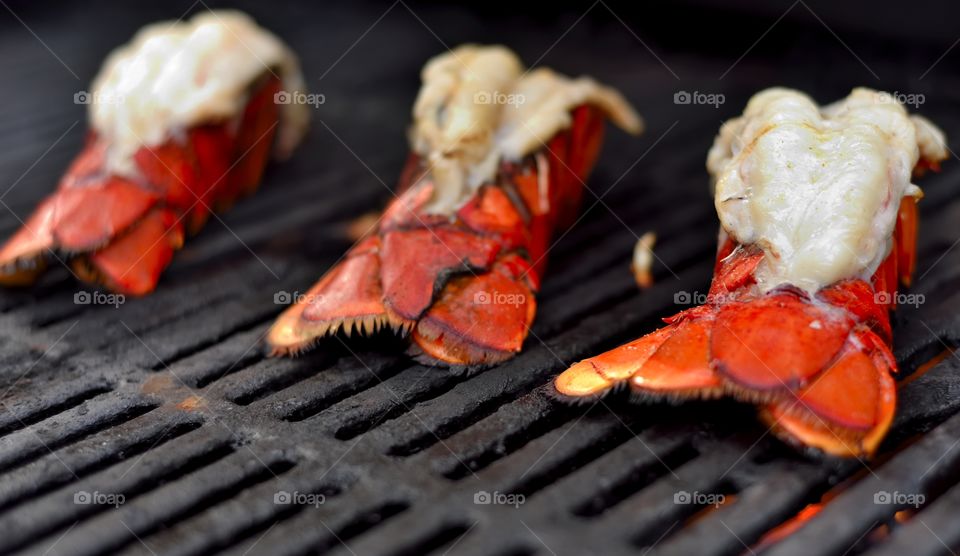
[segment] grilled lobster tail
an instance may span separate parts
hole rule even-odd
[[[778,273],[782,267],[803,278],[841,268],[823,263],[831,256],[830,245],[813,245],[822,258],[812,265],[790,267],[791,261],[771,249],[773,241],[741,242],[725,225],[743,215],[723,213],[723,203],[743,201],[741,194],[727,196],[730,185],[720,171],[717,189],[718,209],[725,224],[713,277],[706,304],[685,310],[665,320],[667,326],[625,345],[575,364],[555,379],[555,391],[565,399],[591,399],[623,384],[641,398],[680,399],[728,396],[760,406],[761,417],[782,439],[838,456],[872,455],[886,434],[895,415],[896,391],[893,375],[898,369],[893,353],[890,313],[896,306],[898,285],[908,285],[915,265],[918,190],[904,188],[913,195],[887,195],[883,189],[877,191],[877,222],[889,222],[892,231],[876,247],[890,246],[872,274],[849,276],[812,288],[804,280],[787,281]],[[797,209],[798,220],[788,211],[777,212],[778,221],[769,223],[747,213],[754,231],[767,226],[786,235],[808,223],[811,208],[789,195],[793,188],[802,188],[803,176],[791,175],[795,182],[762,181],[735,165],[746,159],[755,169],[764,163],[764,135],[777,127],[759,125],[759,138],[742,142],[743,150],[731,154],[732,163],[723,168],[735,179],[755,179],[747,211],[785,198],[785,207]],[[855,228],[862,214],[874,217],[866,207],[850,209],[841,205],[834,216],[825,208],[827,224],[817,223],[815,233],[831,236],[822,226],[835,225],[844,235]],[[768,139],[782,155],[785,135],[796,138],[810,127],[777,131]],[[874,110],[866,93],[855,91],[846,110]],[[916,141],[911,152],[917,169],[934,166],[944,153],[920,152],[929,158],[917,160]],[[775,90],[760,100],[806,104],[805,98]],[[827,202],[837,183],[830,180],[811,196],[819,203]],[[840,183],[841,200],[856,196],[856,187],[868,188],[869,183]],[[858,123],[855,131],[869,137],[890,138],[890,134]],[[796,257],[809,247],[810,235],[798,234],[799,241],[789,245]],[[786,189],[764,197],[770,183],[783,183]],[[803,165],[803,159],[775,158],[774,169],[789,159],[791,165]],[[816,139],[833,141],[837,123]],[[836,260],[845,264],[848,248],[842,248]],[[746,115],[756,115],[757,101],[751,101]],[[906,132],[918,135],[923,152],[924,130]],[[852,236],[851,241],[865,246],[870,241]],[[772,115],[788,122],[781,110]],[[876,182],[885,188],[883,171]]]
[[[78,277],[124,294],[141,295],[151,292],[187,233],[196,233],[214,210],[226,210],[236,199],[257,189],[282,118],[281,105],[274,101],[284,85],[273,69],[253,66],[253,79],[238,83],[230,96],[240,100],[236,109],[208,103],[206,95],[225,94],[214,65],[205,56],[228,58],[238,52],[227,49],[234,34],[241,34],[254,45],[269,39],[249,19],[237,12],[208,13],[188,23],[145,29],[129,47],[112,56],[97,82],[123,81],[129,71],[144,71],[148,58],[161,58],[180,72],[190,72],[190,63],[195,61],[203,78],[186,84],[184,106],[171,104],[165,95],[174,95],[166,87],[174,77],[162,74],[149,90],[132,90],[133,98],[114,97],[115,106],[92,106],[94,125],[83,149],[62,178],[57,190],[40,204],[15,235],[0,250],[0,284],[25,285],[34,282],[54,258],[66,262]],[[134,117],[121,110],[126,102],[143,107]],[[160,130],[161,140],[155,143],[139,135]],[[217,36],[228,43],[212,49],[206,42]],[[138,142],[125,152],[123,140],[132,137]],[[241,61],[261,64],[248,51]],[[236,59],[230,59],[229,71],[239,71]],[[142,123],[152,117],[158,122],[154,128]],[[170,113],[187,112],[182,121]],[[143,76],[144,86],[152,83],[150,76]]]
[[[405,192],[388,207],[376,234],[363,240],[296,305],[282,315],[268,337],[280,354],[305,348],[315,339],[338,331],[370,333],[386,328],[411,334],[414,344],[431,358],[456,365],[495,363],[511,356],[520,349],[536,311],[535,295],[545,263],[544,255],[554,231],[575,217],[584,181],[594,163],[603,136],[603,115],[593,108],[585,106],[575,109],[572,128],[556,135],[545,150],[518,163],[502,163],[495,183],[485,184],[451,217],[424,214],[423,207],[433,196],[434,183],[424,174],[427,169],[423,158],[413,155],[403,175],[413,183],[399,185]]]
[[[855,279],[841,281],[810,296],[800,289],[785,287],[757,294],[753,272],[764,256],[761,250],[739,245],[729,238],[720,250],[706,305],[686,310],[665,320],[668,325],[644,337],[577,364],[559,376],[554,386],[561,395],[580,398],[599,395],[622,384],[643,397],[710,398],[726,395],[762,405],[761,416],[781,435],[841,456],[871,453],[885,434],[893,418],[896,393],[891,373],[895,372],[889,311],[896,296],[898,280],[906,281],[907,269],[898,265],[903,260],[912,269],[913,247],[902,246],[900,239],[917,231],[915,199],[907,198],[902,202],[894,249],[870,281]]]
[[[445,74],[474,73],[495,81],[504,68],[516,63],[512,53],[501,48],[460,47],[455,58],[448,55],[429,64],[415,114],[422,118],[415,130],[415,148],[400,181],[401,195],[385,210],[376,233],[360,242],[298,302],[281,315],[266,338],[274,354],[295,354],[325,335],[340,332],[370,334],[386,328],[410,335],[412,355],[423,361],[459,367],[491,364],[505,360],[520,350],[536,312],[535,294],[545,267],[548,243],[558,229],[571,223],[578,210],[584,183],[600,151],[605,117],[617,113],[623,126],[638,132],[639,122],[619,96],[586,80],[571,81],[539,70],[517,84],[512,77],[499,84],[531,103],[547,103],[540,95],[578,86],[587,92],[571,102],[561,99],[561,113],[546,114],[558,123],[519,156],[496,152],[500,145],[488,145],[477,163],[463,164],[457,158],[481,142],[511,129],[527,134],[523,126],[537,126],[535,119],[525,119],[523,110],[537,107],[495,107],[484,101],[483,90],[462,90],[472,85],[489,86],[483,79],[462,82],[457,90],[443,92],[439,105],[425,111],[435,91],[431,77],[439,64]],[[457,124],[456,113],[467,125],[455,134],[446,128],[446,136],[455,138],[442,149],[424,128],[436,124],[433,118],[449,118],[438,126]],[[473,186],[458,178],[478,171],[486,163],[492,169]],[[611,101],[615,106],[593,103],[594,96]],[[418,138],[428,146],[417,149]]]
[[[65,257],[77,275],[87,281],[100,283],[114,291],[134,295],[146,294],[153,290],[163,270],[183,243],[185,232],[198,232],[210,215],[210,211],[227,209],[238,197],[255,191],[268,159],[279,112],[272,98],[280,89],[279,79],[271,78],[261,85],[253,96],[235,133],[228,123],[191,128],[184,141],[172,140],[158,147],[142,147],[135,157],[141,179],[136,181],[104,172],[103,164],[107,144],[93,133],[84,149],[71,165],[56,191],[42,203],[0,251],[0,283],[10,285],[31,284],[48,264],[51,251]]]

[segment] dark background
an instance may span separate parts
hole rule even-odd
[[[8,7],[41,39],[37,40],[5,9],[0,8],[0,49],[3,53],[3,86],[0,90],[0,123],[4,136],[18,138],[0,160],[0,172],[15,179],[74,121],[83,122],[84,109],[71,103],[73,91],[87,88],[106,54],[144,24],[210,7],[237,6],[247,11],[264,26],[276,32],[300,54],[308,84],[328,100],[316,114],[391,186],[401,159],[409,110],[418,86],[418,70],[427,58],[463,42],[503,43],[515,48],[528,64],[536,62],[573,75],[586,73],[620,88],[650,123],[647,135],[604,158],[604,167],[616,175],[676,120],[678,136],[705,118],[713,118],[709,128],[690,134],[704,155],[721,120],[738,114],[751,94],[766,86],[781,85],[802,89],[822,102],[834,100],[860,85],[893,91],[925,94],[933,104],[957,101],[960,51],[951,48],[960,37],[960,7],[950,1],[876,2],[707,1],[661,2],[551,2],[544,7],[535,3],[487,1],[455,5],[445,2],[333,2],[323,3],[267,2],[186,2],[7,2]],[[77,126],[49,153],[40,171],[31,171],[5,200],[21,212],[46,189],[81,143],[83,125]],[[316,125],[295,164],[310,172],[351,163],[323,125]],[[672,95],[679,90],[723,93],[727,103],[718,109],[699,107],[672,108]],[[640,167],[623,185],[640,187],[644,172]],[[383,157],[392,157],[383,167],[373,164]],[[365,141],[372,132],[384,141]],[[381,187],[368,181],[356,187]],[[397,145],[386,153],[381,145]]]

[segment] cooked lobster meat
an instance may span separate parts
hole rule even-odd
[[[297,61],[289,48],[243,13],[231,11],[207,11],[186,22],[161,22],[143,28],[130,43],[115,50],[108,58],[89,91],[77,94],[75,101],[88,104],[90,130],[84,147],[62,178],[56,191],[42,202],[17,233],[0,250],[0,284],[21,285],[33,283],[52,261],[65,262],[79,278],[131,296],[151,292],[187,233],[199,231],[213,210],[221,210],[257,188],[272,148],[279,157],[288,156],[305,132],[309,114],[305,105],[282,101],[304,88]]]
[[[294,354],[310,347],[318,338],[339,332],[369,334],[389,328],[409,336],[412,354],[422,361],[460,367],[490,364],[505,360],[520,351],[536,312],[535,294],[544,271],[550,239],[576,216],[585,183],[599,152],[605,117],[631,133],[640,133],[641,119],[617,92],[586,77],[571,79],[544,68],[525,70],[517,56],[505,47],[465,45],[429,61],[422,72],[422,86],[414,107],[410,159],[400,178],[399,194],[382,215],[375,232],[358,243],[306,295],[279,317],[266,339],[275,354]]]
[[[911,178],[948,157],[943,134],[927,120],[910,114],[889,94],[857,88],[847,98],[821,108],[801,92],[777,88],[758,93],[749,102],[743,115],[724,124],[707,158],[721,227],[714,277],[704,305],[689,308],[665,320],[667,326],[610,351],[575,364],[555,379],[555,390],[566,399],[590,399],[625,383],[640,398],[682,399],[727,396],[759,405],[762,418],[776,434],[791,442],[841,456],[872,455],[884,437],[895,414],[896,396],[890,315],[898,299],[898,284],[909,284],[914,269],[917,228],[917,200],[923,195]]]

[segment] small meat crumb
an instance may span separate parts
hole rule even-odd
[[[640,237],[635,245],[631,267],[637,284],[642,288],[647,288],[653,285],[653,276],[651,271],[654,259],[652,250],[656,242],[656,234],[653,232],[647,232]]]

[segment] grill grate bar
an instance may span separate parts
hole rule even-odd
[[[409,364],[404,361],[399,362],[383,354],[363,354],[362,359],[347,356],[338,361],[336,373],[319,373],[302,382],[280,392],[282,400],[263,399],[260,405],[267,405],[278,418],[288,421],[301,421],[316,415],[327,408],[378,383],[383,378]],[[307,358],[317,358],[321,355],[312,354]]]
[[[532,439],[536,438],[563,425],[575,417],[577,408],[562,406],[555,403],[540,389],[522,397],[517,401],[501,407],[498,411],[469,428],[467,433],[458,435],[440,446],[436,445],[417,455],[423,465],[432,465],[435,470],[450,479],[459,480],[520,448]]]
[[[280,522],[262,535],[257,544],[269,547],[272,554],[283,555],[312,554],[338,545],[337,537],[346,542],[375,526],[387,524],[407,514],[411,504],[409,499],[395,487],[373,478],[363,478],[335,499],[343,505],[334,508],[332,503],[323,505],[318,508],[306,507],[290,519]],[[249,546],[241,544],[224,553],[240,555],[249,550]]]
[[[955,450],[957,434],[960,430],[960,416],[954,416],[900,453],[893,459],[842,493],[808,523],[796,533],[770,549],[770,555],[781,556],[804,553],[814,541],[827,550],[842,552],[877,524],[892,520],[895,511],[902,508],[892,505],[874,503],[875,493],[883,491],[892,492],[896,491],[933,496],[937,483],[954,482],[960,471],[960,451]]]
[[[36,497],[65,484],[81,479],[112,464],[133,458],[147,451],[161,447],[167,442],[196,429],[201,425],[201,421],[192,416],[176,415],[157,415],[158,412],[151,412],[122,424],[112,429],[90,437],[56,453],[48,453],[43,457],[8,474],[0,491],[0,508],[7,509],[10,505],[29,497]]]
[[[381,424],[402,415],[418,403],[439,397],[455,385],[463,381],[466,377],[419,365],[414,365],[359,394],[326,408],[318,417],[325,425],[333,430],[336,437],[341,440],[348,440]]]
[[[604,513],[592,516],[595,534],[610,538],[628,540],[639,546],[652,546],[671,529],[681,529],[680,524],[702,508],[695,504],[677,504],[674,497],[679,493],[730,493],[730,481],[723,476],[724,471],[738,464],[738,460],[750,442],[703,446],[698,452],[702,455],[694,458],[685,457],[668,465],[673,472],[663,471],[660,462],[648,463],[647,468],[657,464],[660,478],[652,483],[646,481],[647,487],[626,499],[621,493],[612,493],[616,506],[605,508]]]
[[[239,405],[247,405],[317,375],[330,368],[335,359],[334,355],[323,353],[313,358],[310,365],[303,365],[296,361],[277,359],[264,359],[238,373],[217,382],[214,389],[225,398]]]
[[[299,467],[280,475],[279,479],[265,482],[239,492],[237,496],[206,509],[195,518],[188,521],[180,520],[175,526],[169,527],[143,538],[145,546],[136,543],[130,546],[128,552],[179,555],[205,554],[235,546],[258,533],[266,531],[271,525],[291,518],[301,511],[310,511],[314,507],[297,504],[278,504],[275,499],[276,495],[285,493],[314,494],[323,496],[325,501],[339,495],[345,482],[342,478],[319,477]],[[215,531],[215,535],[198,534],[198,532]]]
[[[633,437],[635,419],[627,415],[622,421],[612,414],[607,414],[600,417],[589,415],[532,441],[512,455],[508,460],[499,460],[477,473],[486,483],[496,485],[499,492],[522,495],[529,498],[548,486],[621,445]]]
[[[658,480],[674,473],[673,469],[697,458],[699,454],[686,438],[672,439],[657,437],[644,440],[642,434],[637,441],[628,443],[599,460],[597,471],[604,471],[605,485],[594,485],[593,492],[567,493],[561,486],[550,490],[551,496],[567,496],[571,493],[574,502],[566,504],[576,516],[587,518],[595,518]],[[632,454],[628,462],[623,461],[626,454]],[[544,498],[538,503],[545,503]],[[666,449],[661,448],[665,443]]]
[[[19,430],[64,412],[81,404],[111,391],[111,387],[108,383],[97,377],[92,378],[84,377],[77,382],[55,392],[47,397],[38,399],[33,398],[19,399],[9,405],[4,403],[5,412],[0,415],[0,435],[5,435]]]
[[[809,501],[811,484],[818,484],[826,480],[828,473],[824,470],[807,467],[796,469],[794,465],[784,462],[764,471],[757,483],[733,495],[726,493],[727,497],[736,499],[711,512],[707,516],[684,527],[679,527],[675,530],[684,534],[667,535],[651,550],[649,554],[678,555],[694,553],[706,555],[735,554],[750,550],[747,545],[752,545],[767,531],[771,520],[782,521],[792,516]],[[715,541],[704,546],[704,538],[711,538]],[[648,534],[642,544],[649,545],[650,541]]]
[[[118,425],[156,409],[157,404],[137,396],[122,396],[118,399],[94,399],[59,415],[48,418],[32,428],[12,433],[0,439],[0,469],[5,471],[30,461],[51,451],[67,445],[76,440],[95,433]]]
[[[924,374],[909,383],[908,387],[901,388],[898,400],[899,410],[894,422],[894,430],[922,431],[956,413],[960,408],[960,385],[956,379],[960,371],[960,362],[953,356],[946,358]]]
[[[190,327],[184,329],[184,323],[177,323],[162,327],[147,335],[132,337],[116,345],[111,351],[125,352],[132,364],[156,370],[163,369],[177,361],[214,345],[219,341],[238,332],[242,332],[268,321],[274,316],[278,309],[272,300],[252,302],[240,300],[231,300],[215,309],[212,314],[206,313],[198,316]]]
[[[170,372],[178,377],[185,384],[193,388],[204,388],[231,374],[242,371],[264,359],[260,341],[267,326],[253,326],[250,330],[234,333],[218,343],[192,355],[184,357],[170,364]]]
[[[226,498],[261,483],[282,475],[293,466],[276,453],[267,453],[262,460],[245,451],[239,451],[221,459],[215,467],[206,467],[179,480],[165,484],[153,491],[124,504],[112,512],[99,515],[80,524],[64,534],[63,542],[70,547],[73,554],[84,555],[116,550],[138,541],[130,535],[131,531],[138,537],[145,537],[164,524],[188,517],[216,504]]]
[[[889,540],[883,545],[867,552],[872,556],[907,554],[936,554],[960,544],[960,530],[956,526],[956,517],[960,511],[960,485],[954,487],[923,510],[922,515],[915,516],[906,523],[895,527]]]
[[[401,548],[388,552],[392,556],[413,556],[448,550],[462,537],[470,531],[470,525],[462,522],[446,523],[415,539],[410,543],[401,543]]]
[[[0,550],[10,551],[30,543],[37,543],[47,536],[68,528],[73,524],[113,508],[109,506],[75,503],[75,497],[80,493],[122,493],[129,502],[142,493],[150,491],[166,481],[174,480],[195,470],[212,465],[232,452],[229,439],[202,428],[197,431],[171,441],[162,450],[149,452],[131,464],[122,462],[73,484],[62,487],[44,497],[22,504],[0,522]]]

